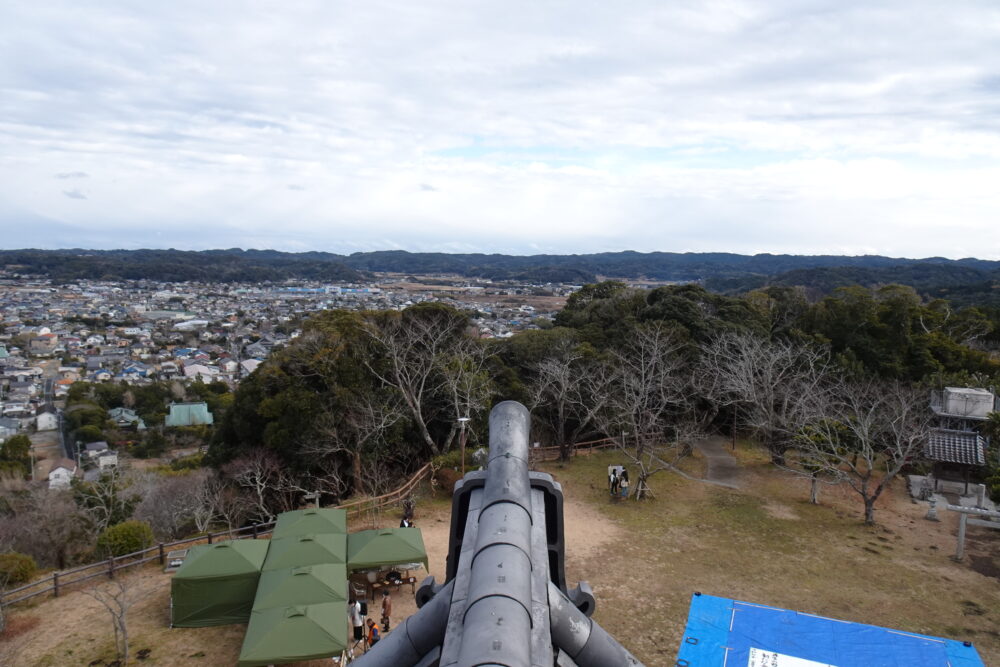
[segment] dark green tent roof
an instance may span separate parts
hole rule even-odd
[[[274,538],[323,533],[336,533],[345,534],[347,530],[346,511],[341,509],[327,508],[311,508],[309,509],[292,511],[281,513],[278,517],[272,536]]]
[[[346,564],[347,538],[344,534],[322,533],[278,538],[272,540],[263,568],[264,571],[283,569],[293,567],[330,563]]]
[[[305,605],[347,600],[347,579],[346,566],[342,564],[324,564],[269,571],[263,573],[260,578],[253,606],[254,611],[270,608],[294,605]]]
[[[251,616],[238,663],[242,667],[254,667],[298,661],[327,658],[340,653],[347,647],[347,612],[345,602],[339,601],[321,604],[283,607],[254,611]]]
[[[199,545],[191,549],[184,563],[171,579],[171,625],[181,627],[200,627],[244,622],[248,620],[256,592],[261,567],[265,559],[269,544],[268,540],[238,540],[209,545]]]
[[[394,528],[363,531],[348,535],[348,570],[370,569],[381,566],[417,562],[422,562],[427,567],[427,555],[419,528],[412,527],[408,528]]]

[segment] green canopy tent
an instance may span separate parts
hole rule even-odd
[[[347,583],[346,566],[342,564],[326,564],[314,565],[264,572],[261,576],[253,606],[254,611],[270,608],[336,602],[347,603]]]
[[[171,583],[171,625],[179,627],[201,627],[246,622],[250,615],[262,566],[268,550],[269,540],[236,540],[192,547],[183,564],[173,576]]]
[[[346,510],[330,508],[312,508],[308,509],[284,512],[279,515],[271,538],[278,538],[323,533],[336,533],[343,534],[347,532]]]
[[[319,533],[273,539],[263,569],[265,571],[276,570],[299,566],[338,563],[346,564],[347,538],[345,534]]]
[[[427,568],[428,561],[420,530],[414,527],[362,531],[348,535],[348,569],[353,571],[377,568],[382,566],[421,562]]]
[[[306,660],[329,658],[342,652],[347,647],[347,605],[342,601],[319,604],[282,607],[254,611],[251,616],[238,663],[239,667],[254,667]]]

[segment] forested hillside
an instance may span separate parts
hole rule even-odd
[[[273,281],[291,279],[357,281],[371,272],[392,272],[421,275],[452,274],[473,278],[535,282],[589,283],[601,277],[706,283],[712,289],[733,293],[768,285],[803,285],[825,292],[835,287],[851,284],[876,285],[895,283],[908,284],[924,291],[965,288],[980,293],[982,285],[1000,280],[1000,262],[973,259],[951,260],[942,258],[906,259],[872,256],[743,255],[724,253],[615,252],[579,255],[531,255],[416,253],[401,251],[381,251],[340,255],[324,252],[289,253],[270,250],[234,249],[205,251],[151,250],[22,250],[0,251],[0,266],[10,272],[47,276],[57,280],[94,279],[148,279],[170,281]]]
[[[842,289],[812,304],[800,288],[773,287],[739,296],[719,295],[692,284],[637,291],[615,281],[588,285],[573,295],[551,329],[526,331],[506,340],[479,340],[467,334],[465,314],[443,305],[426,304],[398,312],[322,312],[307,320],[305,335],[272,357],[241,385],[211,448],[208,459],[224,469],[265,453],[302,478],[304,489],[321,480],[329,493],[383,491],[390,480],[456,448],[458,416],[470,416],[472,444],[484,442],[488,407],[498,399],[519,399],[532,409],[537,440],[553,445],[619,434],[654,434],[662,449],[638,467],[640,479],[670,465],[697,435],[737,428],[764,441],[777,463],[785,465],[788,450],[800,451],[804,438],[836,448],[862,447],[863,435],[818,436],[852,395],[894,396],[914,414],[926,414],[927,388],[947,384],[1000,384],[1000,364],[989,352],[998,346],[996,323],[974,308],[954,310],[944,301],[923,302],[912,288],[894,285],[873,290],[856,286]],[[859,422],[844,411],[841,423],[846,429]]]

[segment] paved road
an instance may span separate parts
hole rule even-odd
[[[713,483],[739,489],[742,485],[742,471],[738,462],[729,449],[729,440],[717,436],[703,439],[694,446],[707,460],[706,480]]]

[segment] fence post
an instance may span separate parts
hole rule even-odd
[[[213,535],[210,531],[207,535],[207,542],[210,546],[213,542]]]
[[[108,573],[109,579],[114,579],[114,557],[108,558]]]
[[[164,566],[165,560],[164,547],[163,543],[159,543],[158,546],[159,563]]]
[[[252,527],[252,531],[253,539],[258,539],[258,524],[253,524]]]
[[[59,587],[58,572],[53,572],[53,589],[54,597],[59,597]]]

